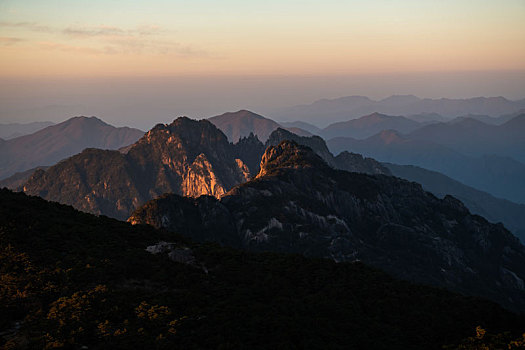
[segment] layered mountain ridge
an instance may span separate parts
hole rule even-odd
[[[361,139],[369,137],[378,133],[384,130],[393,129],[402,133],[408,133],[422,126],[422,124],[418,122],[402,116],[394,116],[377,113],[373,113],[356,119],[352,119],[344,122],[339,122],[331,124],[322,130],[320,134],[323,138],[328,139],[341,136]]]
[[[364,96],[347,96],[339,98],[318,100],[311,104],[283,108],[273,111],[268,115],[277,119],[290,121],[295,120],[301,120],[315,124],[320,123],[327,124],[358,118],[375,112],[384,114],[409,116],[413,115],[434,113],[450,119],[459,116],[470,114],[485,114],[493,117],[515,113],[525,108],[525,99],[514,101],[501,97],[479,97],[463,99],[453,99],[443,98],[439,99],[421,98],[411,95],[394,95],[381,100],[374,100]]]
[[[280,128],[272,132],[265,146],[254,134],[242,138],[235,144],[230,143],[222,132],[207,120],[196,121],[182,117],[169,124],[158,124],[138,141],[124,150],[116,151],[88,149],[45,170],[37,170],[20,188],[26,193],[73,206],[78,209],[97,214],[101,214],[120,219],[127,219],[132,211],[145,202],[165,193],[173,193],[193,197],[204,195],[219,197],[223,195],[233,187],[248,180],[259,172],[260,161],[266,147],[272,144],[276,144],[285,139],[294,140],[313,147],[331,166],[354,171],[370,171],[389,174],[389,170],[370,159],[364,159],[356,155],[344,155],[336,159],[329,151],[324,141],[319,137],[302,137]]]
[[[387,130],[363,140],[359,140],[347,137],[338,137],[326,141],[331,152],[337,153],[348,150],[371,157],[379,161],[405,165],[413,165],[422,167],[430,170],[437,171],[463,183],[501,198],[507,199],[519,203],[525,203],[525,187],[522,186],[525,180],[525,164],[504,155],[490,154],[466,155],[457,150],[451,145],[447,146],[434,141],[432,136],[412,138],[411,134],[404,135],[392,130]],[[426,127],[433,129],[442,129],[437,123]],[[516,146],[513,152],[518,154],[521,148]],[[516,137],[516,143],[525,142]],[[446,138],[446,134],[438,133]],[[451,134],[450,139],[455,138]],[[476,124],[481,122],[475,121]]]

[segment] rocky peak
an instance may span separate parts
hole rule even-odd
[[[261,142],[257,136],[252,132],[251,131],[249,135],[245,137],[241,137],[237,143],[238,144],[257,144],[261,143]]]
[[[236,156],[239,160],[240,158],[248,168],[251,174],[256,175],[259,171],[260,161],[263,153],[265,152],[265,146],[258,138],[254,133],[250,133],[247,137],[242,137],[234,146]]]
[[[72,205],[79,209],[122,219],[126,218],[139,205],[164,193],[174,193],[194,197],[205,195],[220,197],[235,185],[247,181],[250,177],[250,170],[238,155],[235,146],[229,143],[225,135],[206,119],[198,121],[183,117],[175,120],[170,124],[158,124],[125,152],[113,152],[98,150],[87,150],[58,164],[43,172],[36,173],[24,186],[24,191],[66,204]]]
[[[231,147],[225,135],[211,123],[206,120],[193,120],[186,117],[179,117],[170,124],[158,124],[141,138],[136,145],[150,144],[157,144],[160,149],[169,149],[172,144],[174,148],[179,149],[183,148],[190,151],[187,156],[192,160],[204,151],[212,154],[213,156],[218,157],[226,153],[231,152]]]
[[[310,148],[322,158],[326,162],[331,166],[335,167],[336,165],[333,159],[333,156],[329,150],[325,142],[321,137],[317,136],[309,136],[311,137],[300,136],[281,128],[278,128],[270,135],[266,143],[266,147],[273,146],[277,145],[284,140],[288,140],[293,141],[301,145],[304,145]]]
[[[259,178],[271,174],[275,169],[290,168],[320,168],[318,169],[328,168],[327,163],[310,148],[299,144],[294,141],[285,140],[281,142],[276,146],[269,146],[262,157],[260,165],[260,171],[256,178]]]

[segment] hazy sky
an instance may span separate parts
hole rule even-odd
[[[131,1],[89,0],[0,0],[0,103],[0,120],[23,118],[17,101],[26,100],[25,110],[67,105],[65,95],[74,96],[69,105],[84,105],[89,115],[104,111],[119,114],[118,105],[137,96],[141,87],[128,87],[128,83],[145,82],[149,87],[146,96],[155,96],[155,89],[175,88],[172,94],[161,90],[151,102],[164,105],[166,110],[151,110],[154,115],[167,112],[203,114],[223,111],[230,106],[274,106],[308,102],[320,98],[359,94],[379,97],[393,93],[412,93],[424,97],[465,97],[483,94],[502,95],[509,98],[525,98],[525,0],[475,0],[405,1],[383,0],[354,1],[332,0],[319,1],[271,0],[260,1],[208,0],[178,1],[170,0]],[[494,86],[479,87],[480,80],[489,85],[488,75],[493,76]],[[191,92],[181,93],[179,83],[189,84]],[[218,90],[219,102],[213,94],[214,88],[232,90],[230,94]],[[294,91],[283,90],[283,85],[294,86]],[[95,109],[94,101],[108,103]],[[262,85],[260,91],[248,82]],[[113,86],[117,91],[107,92],[107,86]],[[258,96],[258,92],[266,97],[263,102]],[[272,97],[272,90],[281,95]],[[325,89],[313,86],[320,83]],[[54,85],[63,83],[67,88]]]

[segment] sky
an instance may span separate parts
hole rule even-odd
[[[188,114],[195,117],[218,114],[237,107],[265,109],[310,102],[314,100],[356,94],[379,98],[398,93],[410,93],[423,97],[465,97],[491,95],[517,99],[525,97],[525,0],[442,0],[438,1],[350,0],[301,1],[291,0],[267,1],[207,0],[182,1],[172,0],[129,1],[93,0],[0,0],[0,121],[60,118],[69,113],[103,114],[103,118],[122,124],[127,122],[148,124],[147,118],[167,119],[173,115]],[[144,102],[151,105],[151,116],[144,115]]]

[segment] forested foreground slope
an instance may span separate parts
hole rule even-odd
[[[396,280],[383,273],[359,263],[341,263],[286,254],[254,254],[211,245],[193,244],[172,233],[79,212],[70,207],[1,189],[0,204],[0,340],[4,348],[79,348],[86,346],[91,349],[168,348],[200,349],[235,348],[264,349],[268,348],[411,349],[440,349],[442,344],[455,344],[470,335],[478,324],[494,333],[514,331],[509,337],[517,337],[525,324],[524,319],[491,302]]]

